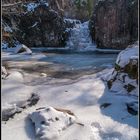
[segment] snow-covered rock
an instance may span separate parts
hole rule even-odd
[[[40,4],[34,3],[30,3],[26,5],[27,9],[27,11],[30,11],[28,12],[33,11],[34,11],[34,9]]]
[[[119,53],[117,60],[116,59],[116,64],[117,64],[122,68],[123,68],[129,63],[131,59],[135,59],[133,60],[137,59],[136,60],[138,59],[138,46],[139,48],[138,43],[137,41],[136,43],[127,47],[126,49]]]
[[[108,88],[109,88],[111,92],[115,92],[116,94],[127,95],[131,95],[133,99],[133,97],[135,97],[134,100],[137,101],[138,99],[138,63],[139,60],[138,55],[138,42],[135,43],[131,45],[127,48],[121,52],[119,54],[117,58],[114,70],[105,76],[103,76],[103,79],[107,81]],[[136,114],[137,113],[133,113],[138,111],[138,102],[137,104],[136,102],[134,107],[129,106],[132,104],[134,104],[134,103],[130,101],[131,102],[127,103],[127,108],[128,112],[132,114]]]
[[[8,75],[8,73],[5,67],[3,66],[1,66],[2,73],[1,71],[2,77],[0,78],[5,79]]]
[[[59,111],[56,109],[52,107],[48,107],[46,108],[40,109],[30,114],[29,115],[30,118],[35,125],[36,134],[39,139],[44,139],[42,140],[48,139],[53,140],[59,136],[62,131],[66,129],[75,122],[75,116],[70,113],[70,114],[66,111],[65,110]]]
[[[14,71],[10,72],[10,73],[8,77],[8,79],[10,82],[19,83],[23,83],[24,80],[23,77],[22,73],[21,73],[17,71]]]
[[[18,44],[20,45],[17,45],[15,49],[15,53],[19,53],[32,54],[32,52],[28,47],[23,44]]]
[[[37,104],[37,103],[39,100],[39,96],[36,94],[32,93],[30,97],[26,100],[19,101],[11,103],[5,103],[2,107],[2,121],[7,121],[10,119],[8,118],[13,118],[15,114],[20,113],[24,110],[23,109],[30,107],[36,104]]]

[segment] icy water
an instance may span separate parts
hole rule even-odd
[[[31,74],[39,75],[42,73],[48,74],[47,75],[47,77],[63,79],[73,79],[78,78],[84,75],[91,74],[95,73],[109,67],[113,67],[117,56],[117,54],[108,54],[93,52],[78,52],[80,53],[70,52],[59,51],[54,50],[53,52],[39,52],[45,54],[46,57],[43,57],[38,60],[33,59],[27,60],[17,60],[15,61],[11,60],[6,61],[11,69],[14,69],[21,70],[24,72]]]
[[[64,66],[66,68],[64,69],[73,70],[83,69],[96,68],[104,68],[113,66],[115,62],[117,55],[118,54],[106,54],[94,52],[80,53],[62,53],[58,52],[54,53],[47,53],[46,51],[45,55],[46,53],[46,58],[41,60],[42,61],[52,62],[54,64],[59,64]]]

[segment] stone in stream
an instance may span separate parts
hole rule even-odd
[[[16,48],[15,49],[15,53],[21,53],[30,54],[31,56],[32,52],[31,49],[30,49],[26,46],[23,44],[18,44]]]

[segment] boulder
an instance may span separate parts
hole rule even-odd
[[[138,49],[139,47],[138,42],[135,42],[135,43],[127,47],[127,48],[120,52],[117,58],[115,65],[115,67],[111,73],[106,76],[101,77],[107,82],[107,85],[110,91],[117,95],[122,96],[128,96],[129,100],[127,99],[125,103],[128,113],[130,113],[132,115],[137,115],[138,113],[138,60],[139,62],[138,53]]]
[[[139,62],[138,55],[138,42],[135,43],[127,47],[126,49],[119,53],[119,54],[116,61],[114,70],[112,74],[111,74],[107,80],[107,84],[109,89],[116,92],[123,91],[123,93],[126,93],[131,95],[138,96],[138,60]]]
[[[34,125],[36,133],[36,138],[42,140],[46,139],[47,140],[53,140],[59,137],[62,132],[74,123],[75,123],[76,118],[71,111],[63,109],[58,109],[51,107],[45,107],[37,109],[36,110],[36,111],[28,115],[31,120],[35,125]]]
[[[20,45],[17,45],[15,49],[15,53],[19,53],[32,54],[32,52],[28,47],[23,44],[18,44]]]
[[[96,42],[98,48],[118,49],[123,49],[127,47],[128,45],[137,40],[138,40],[138,0],[104,0],[100,1],[98,0],[98,2],[95,6],[93,14],[90,20],[90,22],[89,26],[92,39]]]

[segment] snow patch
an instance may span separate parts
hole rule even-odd
[[[35,3],[30,3],[26,5],[27,9],[27,11],[30,11],[28,12],[33,11],[34,11],[35,8],[38,7],[39,4]]]
[[[117,64],[122,68],[123,68],[129,63],[131,58],[138,58],[138,50],[139,46],[137,41],[134,45],[131,45],[127,48],[121,52],[119,54],[117,58],[116,63]]]

